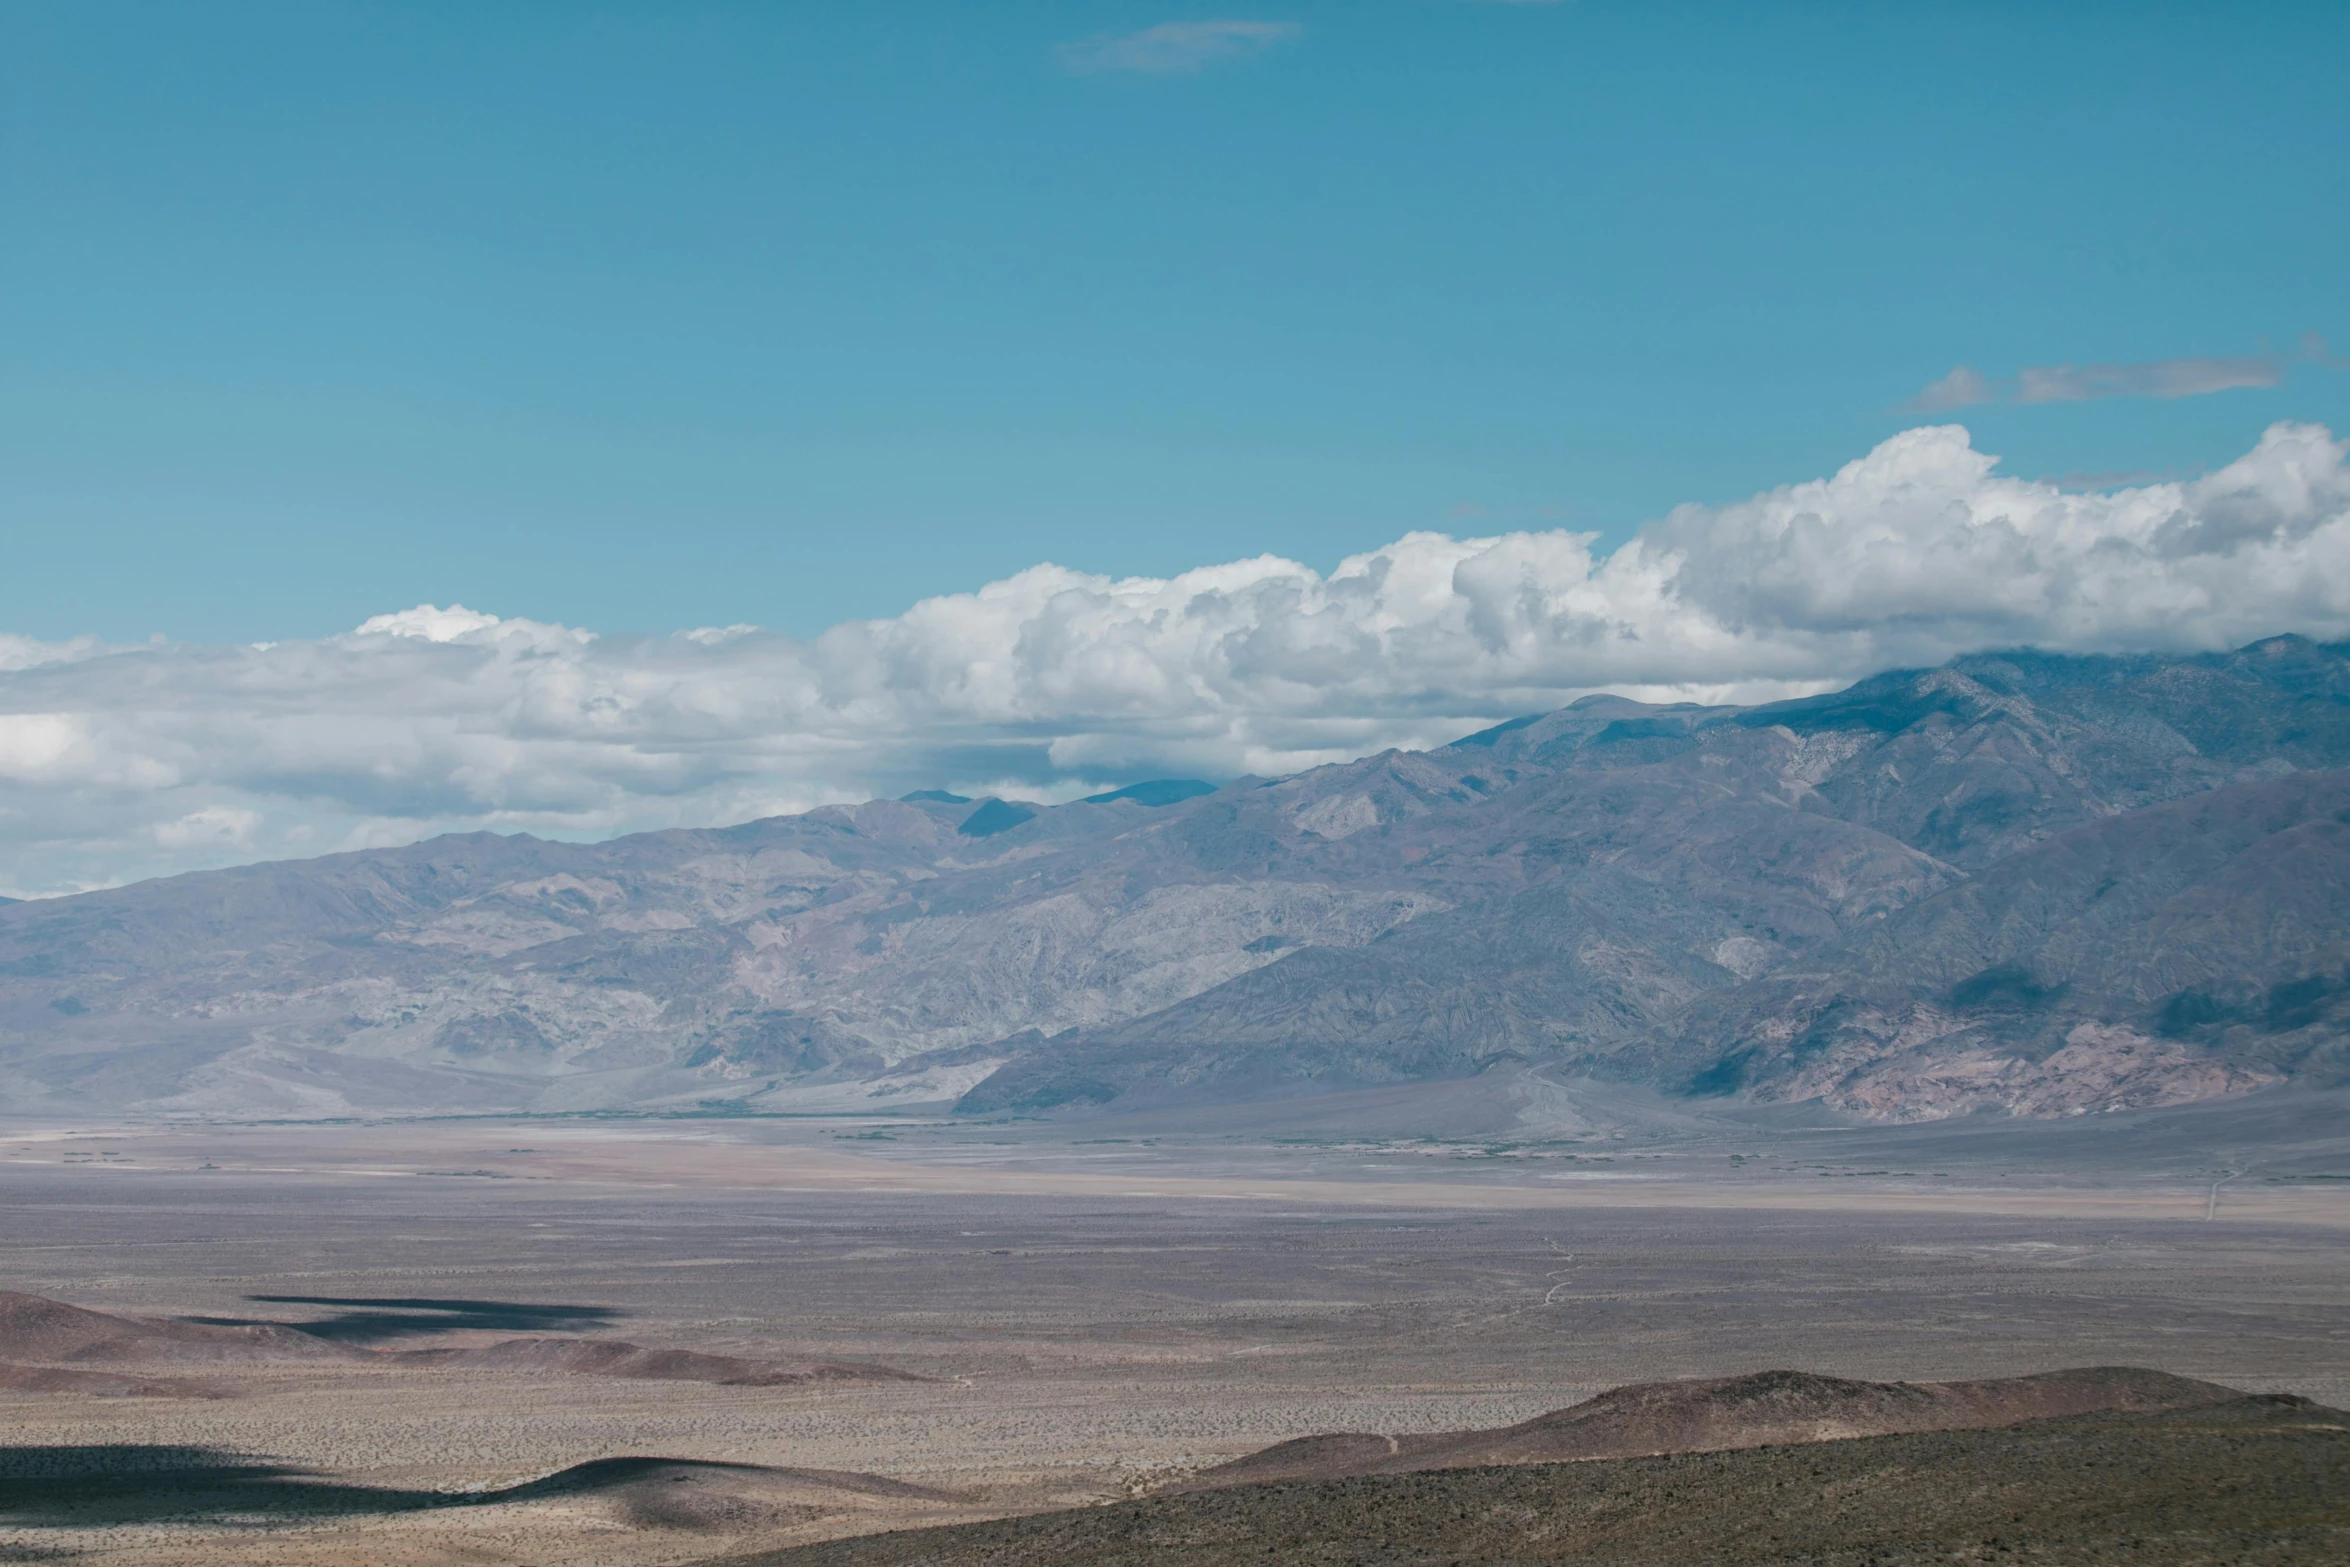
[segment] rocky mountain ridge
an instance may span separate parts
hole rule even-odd
[[[1170,1094],[1283,1093],[1554,1062],[1692,1093],[1818,1100],[1858,1114],[1906,1119],[1991,1107],[2038,1115],[2164,1102],[2340,1073],[2350,968],[2341,868],[2350,755],[2350,649],[2286,637],[2199,657],[1984,655],[1762,708],[1662,706],[1598,696],[1424,753],[1387,753],[1285,779],[1141,786],[1054,808],[927,793],[714,830],[662,832],[585,845],[483,835],[197,875],[0,908],[0,1107],[14,1113],[319,1114],[723,1107],[812,1110],[960,1103],[967,1111],[1048,1111]]]

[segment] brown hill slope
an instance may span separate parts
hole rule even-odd
[[[152,1377],[131,1373],[48,1366],[30,1366],[0,1362],[0,1390],[26,1392],[64,1392],[106,1397],[212,1399],[233,1396],[229,1390],[210,1383],[178,1377]]]
[[[2002,1429],[1925,1432],[1804,1445],[1594,1462],[1469,1469],[1243,1487],[978,1524],[878,1535],[732,1559],[730,1567],[1218,1567],[1238,1562],[1360,1567],[1515,1567],[1572,1562],[1578,1567],[1748,1567],[1805,1562],[1896,1567],[1987,1561],[2175,1567],[2222,1562],[2273,1564],[2350,1561],[2350,1416],[2289,1397],[2247,1397],[2183,1411],[2085,1416]]]
[[[518,1337],[481,1345],[403,1350],[375,1350],[335,1341],[293,1326],[266,1324],[225,1325],[133,1318],[94,1311],[35,1295],[0,1291],[0,1385],[35,1391],[122,1392],[121,1377],[93,1379],[41,1372],[38,1366],[332,1362],[601,1376],[637,1380],[692,1381],[734,1386],[925,1380],[913,1374],[877,1364],[800,1360],[767,1360],[643,1346],[622,1340]]]
[[[472,1348],[442,1348],[384,1352],[402,1364],[591,1375],[636,1380],[692,1381],[734,1386],[778,1386],[817,1382],[923,1381],[927,1379],[886,1366],[826,1361],[772,1361],[670,1349],[653,1349],[625,1341],[525,1337]]]
[[[231,1326],[126,1317],[84,1309],[36,1295],[0,1290],[0,1358],[14,1362],[98,1364],[168,1363],[199,1364],[348,1361],[368,1358],[367,1352],[306,1334],[295,1328],[263,1324]]]
[[[481,1494],[471,1500],[475,1506],[571,1498],[594,1499],[618,1521],[635,1528],[718,1530],[805,1522],[876,1502],[954,1505],[968,1500],[952,1493],[867,1473],[634,1456],[587,1461],[536,1481]]]
[[[2213,1404],[2242,1396],[2233,1389],[2141,1368],[2100,1366],[2019,1377],[1943,1383],[1880,1383],[1777,1370],[1730,1378],[1633,1384],[1506,1428],[1394,1437],[1345,1433],[1296,1439],[1207,1470],[1198,1479],[1203,1486],[1496,1465],[1544,1463],[1720,1450],[1935,1430],[1996,1428],[2033,1420],[2106,1412],[2149,1412]]]

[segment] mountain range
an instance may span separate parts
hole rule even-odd
[[[0,908],[0,1110],[275,1115],[480,1111],[957,1109],[1033,1113],[1460,1077],[1508,1064],[1638,1081],[1677,1095],[1804,1103],[1876,1119],[2079,1114],[2350,1078],[2350,648],[2285,636],[2213,655],[2062,656],[2018,650],[1881,675],[1834,694],[1758,706],[1658,705],[1599,695],[1425,752],[1390,752],[1281,779],[1161,780],[1055,807],[930,792],[711,830],[670,830],[586,845],[489,834],[195,874]]]

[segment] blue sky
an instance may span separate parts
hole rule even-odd
[[[625,634],[745,621],[799,636],[1053,561],[1091,572],[1164,574],[1271,550],[1321,569],[1415,529],[1593,528],[1614,542],[1681,501],[1719,502],[1832,471],[1923,416],[1905,405],[1962,364],[2003,398],[1948,413],[2021,476],[2188,476],[2241,455],[2279,418],[2350,429],[2350,377],[2302,341],[2315,332],[2349,355],[2350,6],[1307,3],[1203,11],[1129,4],[72,4],[0,3],[0,632],[206,642],[322,636],[423,600]],[[2026,370],[2239,363],[2016,382]],[[2016,402],[2020,386],[2101,394]],[[2275,384],[2156,397],[2231,378]]]

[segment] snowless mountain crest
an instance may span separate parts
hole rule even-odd
[[[0,1104],[11,1110],[304,1114],[641,1107],[1050,1109],[1375,1084],[1548,1062],[1688,1093],[1818,1101],[1851,1114],[1908,1119],[1985,1109],[2053,1116],[2340,1077],[2350,991],[2350,647],[2279,636],[2223,655],[2092,657],[2010,652],[1884,675],[1830,695],[1740,709],[1593,697],[1422,753],[1389,752],[1279,780],[1158,781],[1051,808],[932,791],[715,830],[655,832],[587,846],[472,833],[395,849],[239,868],[0,908]]]

